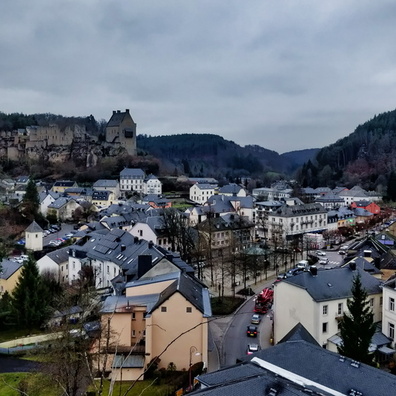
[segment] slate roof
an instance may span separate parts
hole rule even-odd
[[[56,181],[53,186],[56,187],[73,187],[75,183],[74,181],[66,180],[62,180],[60,181]]]
[[[204,317],[209,317],[212,315],[209,292],[207,288],[200,282],[196,279],[182,272],[177,272],[175,281],[171,284],[161,293],[157,303],[152,308],[150,312],[154,311],[175,293],[178,292],[197,309],[202,313]]]
[[[48,208],[60,209],[61,208],[67,204],[72,198],[68,197],[61,197],[57,199],[49,205],[48,204]]]
[[[314,214],[318,214],[327,213],[327,210],[319,203],[311,203],[307,204],[300,204],[294,205],[288,206],[290,205],[285,204],[281,207],[271,213],[272,216],[287,217],[301,216]]]
[[[242,190],[244,189],[240,186],[234,183],[230,183],[230,184],[224,186],[219,189],[219,193],[222,194],[236,194],[240,192],[240,190]]]
[[[381,293],[381,288],[382,282],[359,268],[354,271],[349,268],[338,268],[326,270],[317,270],[317,276],[313,276],[310,272],[303,272],[293,277],[284,279],[281,283],[288,283],[306,290],[309,295],[317,302],[323,301],[334,300],[352,297],[351,290],[354,277],[359,273],[361,277],[362,286],[366,289],[368,295]]]
[[[144,177],[145,175],[145,174],[143,170],[139,168],[124,168],[120,173],[120,177],[123,178]]]
[[[32,233],[43,232],[43,229],[34,221],[26,228],[25,232],[26,232]]]
[[[291,341],[298,341],[300,340],[308,342],[313,344],[317,346],[320,346],[318,342],[315,339],[301,323],[299,323],[293,327],[279,342],[279,343]]]
[[[92,200],[105,200],[107,201],[112,193],[110,192],[112,191],[104,190],[99,190],[101,191],[96,190],[92,192]]]
[[[373,275],[374,274],[381,274],[381,271],[377,268],[375,266],[371,259],[367,260],[367,258],[363,257],[356,257],[350,261],[352,261],[356,263],[357,267]],[[350,262],[343,264],[342,267],[348,266]]]
[[[117,127],[121,125],[123,121],[127,114],[130,116],[129,110],[124,111],[126,112],[122,112],[119,110],[115,111],[113,111],[113,113],[110,119],[106,125],[106,129],[108,127]]]
[[[69,247],[64,247],[59,249],[58,249],[51,252],[47,253],[47,257],[48,257],[52,260],[57,264],[61,264],[67,261],[68,261],[69,255]]]
[[[196,183],[197,184],[193,185],[201,190],[213,190],[217,187],[216,186],[212,184]]]
[[[297,340],[280,343],[273,347],[262,350],[252,355],[251,360],[213,372],[198,376],[198,380],[207,387],[195,392],[196,395],[233,395],[265,396],[276,395],[283,396],[287,395],[300,396],[309,394],[313,396],[338,395],[358,395],[352,392],[352,388],[363,395],[388,396],[391,389],[395,389],[396,383],[396,376],[365,364],[359,364],[357,368],[352,363],[351,359],[346,358],[303,340]],[[279,391],[270,393],[271,388]]]
[[[93,188],[97,188],[104,187],[112,188],[117,187],[119,183],[118,180],[104,179],[99,179],[93,184]]]
[[[23,263],[18,263],[7,259],[3,259],[0,266],[1,268],[0,274],[0,278],[6,280],[8,279],[23,266]]]

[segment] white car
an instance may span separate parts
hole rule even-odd
[[[317,252],[316,250],[316,254],[319,256],[326,256],[326,253],[322,251],[318,250]]]
[[[328,258],[322,258],[317,262],[320,264],[324,265],[328,264],[329,260]]]

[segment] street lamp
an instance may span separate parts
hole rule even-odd
[[[189,388],[187,389],[191,390],[192,388],[192,369],[191,371],[192,365],[192,361],[193,355],[196,356],[202,355],[199,353],[197,348],[195,346],[191,346],[190,349],[189,369]]]

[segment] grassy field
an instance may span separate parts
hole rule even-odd
[[[62,394],[61,390],[48,378],[41,374],[33,373],[5,373],[0,375],[0,396],[20,396],[24,392],[30,396],[58,396]]]

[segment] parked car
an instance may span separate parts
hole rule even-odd
[[[257,314],[253,314],[251,319],[251,323],[254,324],[259,324],[261,321],[261,316]]]
[[[322,251],[318,250],[317,249],[316,254],[319,256],[326,256],[326,253]]]
[[[260,346],[257,344],[248,344],[247,353],[249,355],[259,351],[260,350]]]
[[[258,331],[257,326],[249,325],[247,326],[247,330],[246,332],[247,336],[252,337],[257,337]]]

